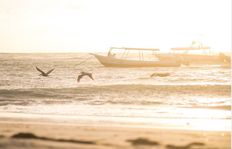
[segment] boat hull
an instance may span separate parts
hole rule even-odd
[[[171,62],[165,61],[145,61],[133,60],[119,59],[114,57],[108,56],[104,56],[96,54],[91,54],[94,55],[99,62],[103,65],[107,67],[179,67],[180,65],[181,64],[175,61],[169,61]]]

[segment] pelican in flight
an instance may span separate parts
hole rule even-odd
[[[39,75],[46,77],[48,77],[50,73],[54,70],[54,68],[45,73],[45,72],[40,69],[37,67],[36,66],[36,70],[40,72],[41,74]]]
[[[93,80],[94,80],[92,76],[92,73],[84,72],[83,71],[79,74],[81,75],[78,75],[77,82],[80,82],[81,78],[85,76],[87,76]]]
[[[170,76],[170,73],[154,73],[149,76],[151,77],[165,77]]]

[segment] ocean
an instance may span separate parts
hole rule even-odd
[[[231,69],[218,66],[185,66],[174,68],[110,68],[102,66],[94,57],[86,53],[70,53],[28,54],[2,54],[0,56],[0,113],[2,118],[13,115],[18,115],[19,118],[26,117],[45,117],[49,115],[57,120],[68,121],[88,121],[118,125],[138,125],[142,127],[159,127],[183,129],[212,130],[223,130],[230,131],[231,110]],[[94,81],[87,77],[85,77],[78,83],[77,78],[81,71],[93,72]],[[38,67],[46,71],[55,68],[49,77],[38,76],[40,74],[34,67]],[[164,77],[150,77],[151,74],[156,72],[163,73],[170,73],[170,76]],[[209,125],[212,123],[216,125]]]

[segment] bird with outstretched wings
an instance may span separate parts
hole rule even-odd
[[[46,77],[50,75],[49,74],[54,70],[54,68],[45,73],[44,71],[37,67],[36,66],[36,70],[40,72],[41,74],[39,75],[44,76]]]
[[[92,74],[92,73],[85,72],[81,72],[79,76],[78,74],[77,82],[80,82],[81,78],[84,78],[82,77],[87,76],[93,80],[94,80]]]

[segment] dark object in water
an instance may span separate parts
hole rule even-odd
[[[23,133],[18,133],[13,135],[12,137],[11,135],[11,138],[18,139],[35,139],[47,141],[62,142],[72,143],[87,144],[96,144],[96,142],[92,141],[77,140],[67,139],[59,139],[44,137],[36,136],[35,134],[31,133],[25,133],[21,132]]]
[[[40,72],[41,74],[39,75],[46,77],[54,70],[54,68],[45,73],[45,72],[40,69],[37,67],[36,66],[36,70]]]
[[[170,76],[170,73],[154,73],[149,76],[151,77],[165,77]]]
[[[166,148],[169,149],[190,149],[194,146],[203,146],[206,144],[199,142],[192,142],[194,143],[190,143],[184,146],[180,146],[170,145],[166,145]]]
[[[91,78],[93,80],[94,80],[92,76],[92,73],[84,72],[80,72],[82,73],[78,76],[77,81],[78,83],[80,81],[82,77],[87,76]]]
[[[145,138],[136,138],[138,139],[128,140],[126,141],[129,142],[133,145],[135,146],[140,145],[141,145],[156,146],[160,144],[158,142],[149,140]]]

